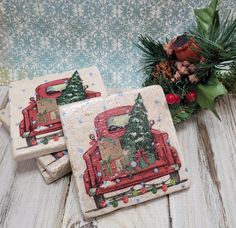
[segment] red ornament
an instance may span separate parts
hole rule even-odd
[[[167,186],[164,182],[162,186],[162,191],[165,192],[167,191]]]
[[[122,199],[122,200],[125,204],[128,203],[129,199],[128,200],[128,196],[124,196]]]
[[[190,102],[192,102],[196,100],[197,98],[197,93],[194,91],[189,91],[186,95],[186,99]]]
[[[166,96],[166,100],[168,104],[175,104],[176,101],[175,94],[167,94]]]
[[[58,135],[54,135],[53,138],[54,141],[58,141],[59,140],[59,136]]]
[[[102,208],[106,207],[106,201],[104,200],[103,199],[100,203],[100,204]]]
[[[147,190],[145,187],[142,187],[140,190],[141,193],[144,194],[148,191]]]

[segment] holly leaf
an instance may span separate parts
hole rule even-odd
[[[215,108],[215,100],[218,96],[225,95],[227,92],[226,88],[224,86],[216,77],[213,77],[209,79],[207,84],[198,84],[196,87],[197,97],[197,101],[201,108],[211,110],[216,116],[220,121],[220,118]]]
[[[206,8],[198,9],[194,9],[194,13],[196,18],[198,28],[198,32],[205,37],[209,38],[210,39],[213,33],[219,26],[219,15],[217,10],[216,9],[218,4],[218,0],[212,0],[210,4]]]

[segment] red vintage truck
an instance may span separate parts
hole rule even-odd
[[[48,140],[54,136],[56,131],[60,131],[62,128],[57,108],[53,112],[55,117],[51,118],[51,112],[45,113],[45,121],[40,121],[39,117],[38,106],[38,101],[45,99],[56,102],[56,98],[57,98],[61,95],[61,91],[65,89],[68,82],[69,78],[62,79],[47,82],[38,86],[35,90],[36,94],[36,98],[31,96],[30,100],[29,105],[22,111],[23,119],[20,123],[19,128],[20,136],[26,139],[27,145],[30,146],[37,145],[37,135],[42,139]],[[94,97],[102,96],[100,92],[94,92],[86,89],[88,88],[87,85],[85,91],[87,100]],[[62,136],[62,131],[57,134],[57,136]]]
[[[152,135],[156,160],[153,164],[149,164],[145,169],[138,166],[139,156],[132,162],[127,165],[132,169],[117,169],[117,161],[121,158],[117,158],[109,161],[110,172],[112,172],[112,175],[107,174],[104,168],[99,145],[100,140],[105,137],[116,141],[124,135],[129,116],[133,106],[123,106],[105,111],[97,116],[94,123],[95,126],[97,139],[91,133],[90,137],[91,141],[91,146],[88,151],[84,153],[83,158],[86,163],[86,169],[83,176],[84,183],[86,191],[89,196],[94,197],[95,202],[98,209],[106,206],[108,201],[115,202],[112,206],[117,206],[117,201],[122,200],[127,202],[128,198],[136,195],[142,192],[151,191],[155,192],[157,188],[162,188],[165,192],[168,185],[164,182],[160,183],[160,186],[156,185],[150,185],[145,183],[152,180],[169,175],[168,184],[172,179],[171,185],[178,184],[180,180],[178,172],[181,166],[181,163],[176,150],[169,143],[168,134],[152,128],[154,121],[150,121],[150,131]],[[114,192],[128,187],[128,190],[112,197],[105,198],[103,194]],[[144,187],[139,192],[134,191],[133,186],[140,184]]]

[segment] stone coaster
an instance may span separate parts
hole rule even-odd
[[[36,161],[36,164],[46,184],[50,184],[55,181],[59,179],[69,173],[67,170],[64,170],[64,172],[61,172],[60,175],[54,176],[54,177],[50,175],[49,174],[39,163],[40,162]]]
[[[49,184],[58,179],[71,172],[71,169],[68,155],[67,151],[59,151],[61,152],[56,152],[52,154],[43,156],[36,158],[36,164],[46,183]],[[1,110],[0,111],[0,120],[6,130],[9,132],[9,104],[7,104],[6,108]]]
[[[8,102],[5,108],[5,109],[0,110],[0,120],[3,126],[8,133],[10,132],[9,116],[9,110],[10,112],[9,108],[9,104]]]
[[[151,86],[141,89],[137,89],[127,92],[120,92],[104,98],[99,98],[66,105],[59,108],[68,151],[72,169],[76,181],[81,209],[85,218],[96,217],[121,208],[131,206],[181,190],[189,187],[188,175],[186,171],[180,146],[177,139],[176,133],[162,88],[159,86]]]
[[[71,168],[69,158],[67,152],[67,150],[64,151],[61,151],[57,152],[47,155],[42,156],[36,159],[38,163],[39,164],[44,168],[51,177],[55,177],[56,178],[60,176],[61,177],[62,172],[64,175],[70,172],[71,172]]]
[[[62,177],[62,174],[66,175],[66,174],[71,172],[71,168],[67,151],[65,150],[66,151],[62,151],[56,152],[52,154],[46,155],[36,158],[37,166],[40,167],[39,170],[45,178],[44,178],[46,183],[52,183],[45,180],[56,180]],[[0,110],[0,120],[7,131],[9,132],[9,102],[4,110]],[[108,93],[111,94],[120,91],[119,89],[108,89]],[[122,91],[126,90],[127,91],[129,89],[122,89]]]
[[[72,103],[77,91],[73,91],[74,87],[71,82],[73,78],[70,81],[71,76],[75,74],[75,70],[63,73],[43,76],[43,77],[12,82],[9,87],[10,119],[10,130],[13,143],[13,156],[15,160],[23,160],[37,157],[66,149],[65,139],[63,135],[57,104],[56,100],[60,99],[60,104],[64,104],[69,98]],[[82,78],[81,88],[85,88],[85,98],[92,98],[98,96],[105,96],[107,95],[105,87],[98,69],[95,67],[91,67],[78,70],[79,76],[75,81],[80,83]],[[64,95],[63,93],[69,84],[70,87]]]

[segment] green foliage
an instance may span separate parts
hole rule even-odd
[[[189,39],[195,40],[195,42],[200,49],[201,61],[197,60],[193,61],[196,67],[194,74],[200,79],[198,83],[192,84],[188,79],[188,77],[183,77],[173,83],[172,81],[160,72],[157,78],[153,72],[154,66],[162,61],[175,60],[175,56],[169,57],[166,55],[162,45],[159,41],[155,41],[149,37],[142,36],[139,38],[142,45],[137,45],[144,53],[143,63],[144,67],[142,68],[147,72],[148,76],[142,86],[159,85],[163,88],[165,94],[170,93],[178,94],[182,98],[180,103],[177,105],[171,105],[169,106],[174,123],[178,123],[187,119],[195,112],[203,108],[208,108],[219,118],[214,106],[216,98],[229,92],[236,93],[236,19],[229,13],[223,17],[221,21],[217,10],[218,0],[211,0],[210,4],[206,7],[202,9],[195,9],[194,12],[197,23],[197,29],[188,32]],[[191,90],[195,90],[198,96],[197,100],[194,104],[190,103],[187,103],[184,97]]]
[[[215,77],[211,77],[208,81],[206,85],[205,83],[204,85],[199,83],[196,87],[197,95],[197,101],[200,107],[204,109],[206,108],[209,109],[220,119],[220,118],[216,111],[215,106],[215,99],[219,96],[224,95],[228,92],[227,91],[223,84]]]
[[[198,29],[194,31],[190,31],[190,38],[193,37],[198,46],[201,48],[201,54],[206,60],[202,63],[197,63],[197,74],[204,84],[213,74],[218,65],[222,65],[225,66],[229,65],[232,61],[236,61],[236,21],[230,13],[223,17],[223,21],[219,21],[218,11],[216,10],[218,2],[217,0],[212,0],[210,4],[207,8],[194,10],[195,15],[197,20]]]
[[[196,19],[198,27],[198,30],[201,35],[210,39],[215,30],[219,25],[219,17],[218,12],[216,9],[218,4],[218,0],[212,0],[208,7],[201,9],[195,9],[194,12]]]
[[[236,62],[234,62],[229,65],[231,66],[223,67],[225,66],[221,67],[219,65],[216,71],[216,76],[222,83],[226,88],[228,92],[235,94],[236,92]]]
[[[198,111],[199,109],[199,107],[197,103],[195,103],[197,102],[186,105],[181,104],[179,105],[170,105],[169,107],[172,117],[174,124],[178,124],[190,118],[194,112]]]
[[[156,41],[149,36],[142,36],[142,34],[139,38],[139,40],[141,44],[135,44],[139,49],[143,51],[142,70],[144,70],[149,74],[150,74],[155,64],[168,58],[163,48],[163,45],[158,40]]]
[[[66,87],[62,92],[60,97],[57,98],[57,101],[58,105],[62,105],[71,103],[83,100],[86,98],[85,95],[85,88],[83,85],[82,80],[80,77],[78,72],[76,71],[72,76],[68,83]]]

